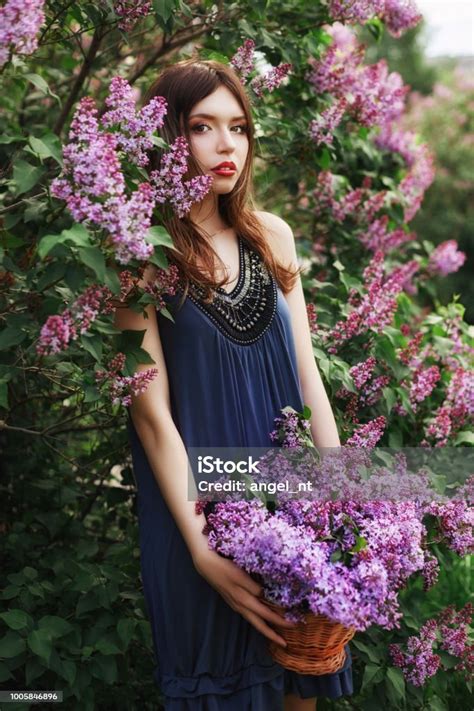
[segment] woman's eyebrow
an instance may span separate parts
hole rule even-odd
[[[196,113],[189,116],[189,119],[197,117],[212,119],[216,118],[215,116],[210,114],[204,113]],[[241,119],[246,119],[245,115],[242,115],[231,118],[230,121],[240,120]]]

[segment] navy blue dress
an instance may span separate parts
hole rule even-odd
[[[156,663],[155,680],[165,697],[165,711],[278,711],[282,709],[284,693],[294,693],[303,698],[323,696],[333,699],[353,693],[351,652],[346,644],[346,661],[340,671],[322,676],[303,675],[283,669],[268,653],[266,638],[229,605],[196,571],[186,545],[163,498],[133,424],[129,417],[129,433],[138,497],[138,515],[141,557],[141,570],[146,606],[152,630]],[[200,289],[194,284],[182,307],[178,309],[181,293],[165,298],[175,323],[158,312],[158,323],[168,374],[173,419],[186,447],[275,446],[269,436],[282,406],[291,405],[300,412],[303,407],[289,309],[283,294],[257,253],[239,236],[240,272],[238,282],[232,291],[217,290],[215,303],[204,305]]]

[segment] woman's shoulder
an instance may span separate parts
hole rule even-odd
[[[273,213],[265,211],[255,210],[254,213],[260,221],[264,228],[265,235],[272,250],[277,257],[283,262],[293,261],[296,255],[294,234],[291,226],[281,217]]]

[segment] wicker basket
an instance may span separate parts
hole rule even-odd
[[[272,657],[284,668],[303,674],[320,675],[336,672],[343,667],[346,659],[345,644],[355,636],[356,628],[346,628],[342,624],[330,621],[326,616],[307,613],[304,617],[305,621],[298,624],[293,628],[286,628],[273,625],[287,643],[286,649],[272,642],[269,643],[269,650]],[[266,600],[261,600],[269,607],[280,614],[284,614],[284,609]]]

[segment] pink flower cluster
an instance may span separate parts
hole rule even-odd
[[[454,240],[447,240],[437,246],[431,254],[429,260],[428,271],[432,273],[444,276],[457,271],[464,263],[466,259],[466,254],[458,249],[458,243]]]
[[[474,372],[458,365],[452,373],[451,379],[446,389],[445,400],[430,419],[426,432],[426,439],[433,442],[436,447],[446,446],[448,442],[457,432],[465,427],[472,429],[474,412]]]
[[[86,97],[81,100],[73,118],[69,135],[70,143],[63,147],[64,167],[63,176],[53,180],[50,192],[59,199],[65,200],[72,215],[79,222],[91,222],[108,231],[117,252],[117,261],[124,263],[135,257],[139,259],[146,259],[153,251],[153,246],[145,241],[145,235],[150,226],[153,207],[152,193],[148,184],[142,183],[129,199],[125,193],[125,181],[117,151],[119,141],[118,135],[101,131],[97,118],[97,109],[92,98]]]
[[[114,311],[111,302],[112,294],[106,286],[92,285],[74,301],[70,308],[65,310],[62,314],[49,316],[41,330],[36,348],[39,355],[50,355],[61,352],[68,346],[71,340],[75,340],[79,335],[88,331],[91,325],[101,313],[105,315]]]
[[[154,133],[162,127],[167,110],[167,103],[165,97],[154,97],[137,113],[133,89],[127,81],[121,77],[117,76],[110,81],[109,94],[105,101],[106,105],[110,109],[101,117],[102,126],[117,129],[117,146],[124,151],[128,159],[140,166],[148,164],[148,157],[145,152],[153,147],[152,137]]]
[[[187,158],[189,154],[187,142],[184,137],[179,136],[171,147],[170,151],[163,156],[159,170],[150,171],[150,179],[153,190],[153,196],[156,202],[161,203],[169,202],[179,217],[183,217],[190,210],[192,203],[201,201],[210,189],[213,181],[212,176],[198,175],[183,183],[183,177],[188,171]]]
[[[179,271],[177,265],[171,265],[166,269],[158,269],[156,276],[153,282],[148,282],[145,284],[144,291],[152,295],[157,309],[161,309],[165,307],[166,303],[163,297],[166,294],[175,295],[179,280]]]
[[[416,686],[421,686],[443,666],[440,656],[434,652],[434,648],[444,650],[454,656],[459,657],[460,661],[455,665],[454,669],[464,671],[467,681],[474,677],[474,645],[468,643],[468,626],[472,624],[473,608],[472,603],[467,603],[458,613],[453,606],[449,606],[436,617],[427,621],[421,628],[418,636],[410,636],[406,643],[406,652],[397,644],[390,645],[389,649],[394,665],[402,669],[406,680]]]
[[[310,123],[310,136],[317,145],[323,144],[330,145],[333,143],[333,135],[334,131],[341,122],[347,107],[347,99],[341,98],[334,104],[323,111],[317,119],[313,119]]]
[[[381,415],[366,423],[361,425],[358,425],[355,431],[345,444],[346,446],[359,447],[373,448],[383,435],[387,422],[385,417]]]
[[[143,371],[136,372],[133,376],[123,376],[119,374],[125,366],[126,356],[122,353],[118,353],[110,362],[106,371],[96,371],[95,375],[97,383],[107,383],[109,387],[112,404],[120,404],[126,407],[130,406],[132,402],[132,395],[136,396],[146,391],[150,383],[155,379],[159,372],[157,368],[149,368]]]
[[[169,201],[180,217],[184,216],[194,202],[202,199],[212,184],[212,176],[199,176],[183,184],[182,176],[187,170],[187,143],[185,137],[179,137],[168,153],[164,155],[160,170],[151,172],[151,182],[143,182],[128,196],[126,192],[126,183],[119,156],[121,150],[128,159],[142,167],[149,161],[146,152],[153,146],[153,134],[163,123],[167,102],[161,97],[156,97],[137,114],[134,104],[132,89],[124,79],[116,77],[111,81],[110,94],[105,103],[109,108],[99,125],[96,105],[92,98],[86,97],[81,100],[72,120],[68,144],[63,148],[64,174],[52,182],[51,191],[55,197],[65,200],[74,219],[80,222],[91,222],[106,231],[116,252],[117,261],[124,264],[134,259],[145,260],[153,253],[153,245],[146,240],[155,204]]]
[[[353,309],[344,320],[338,321],[325,338],[331,340],[333,344],[329,348],[329,352],[336,352],[337,346],[358,335],[365,333],[370,329],[379,334],[385,326],[390,325],[397,307],[397,296],[409,283],[409,279],[418,271],[418,263],[414,260],[395,268],[390,274],[384,276],[384,253],[379,250],[374,255],[369,264],[363,272],[363,277],[366,284],[366,293],[360,296],[353,290],[350,295],[349,301]]]
[[[311,421],[295,410],[289,406],[282,409],[282,416],[275,418],[276,429],[270,433],[270,439],[275,442],[279,442],[282,447],[287,448],[295,447],[304,444],[312,443],[311,426]]]
[[[422,18],[413,0],[330,0],[329,7],[329,13],[332,19],[351,24],[359,23],[364,24],[369,20],[378,16],[384,23],[389,33],[393,36],[398,38],[407,30],[417,25]]]
[[[373,65],[364,65],[363,60],[365,52],[364,47],[357,44],[356,38],[350,30],[334,24],[326,30],[334,39],[320,60],[311,59],[310,64],[312,68],[308,75],[308,80],[318,94],[325,92],[330,93],[339,102],[343,101],[336,115],[345,110],[359,123],[368,127],[389,123],[400,116],[404,108],[404,99],[409,87],[404,86],[400,75],[395,72],[389,73],[385,59]]]
[[[292,64],[288,63],[281,63],[276,67],[271,67],[265,74],[254,77],[250,82],[250,86],[260,99],[265,91],[271,92],[279,86],[292,68]],[[255,68],[255,42],[248,38],[238,49],[229,62],[240,76],[241,83],[245,85],[247,82],[247,78]]]
[[[418,403],[423,402],[432,392],[436,384],[440,380],[441,374],[437,365],[426,367],[422,366],[414,370],[409,388],[409,398],[413,411],[416,412]]]
[[[113,4],[115,13],[120,19],[117,26],[124,31],[130,31],[139,19],[148,15],[152,7],[152,2],[149,0],[115,0]]]
[[[27,55],[31,54],[38,48],[38,40],[37,35],[41,26],[44,22],[45,16],[43,9],[45,0],[8,0],[0,9],[0,68],[5,64],[13,53]]]
[[[288,618],[297,620],[301,611],[310,610],[316,614],[322,614],[348,627],[364,630],[373,623],[388,629],[399,626],[400,614],[396,592],[412,574],[423,569],[425,557],[422,545],[425,531],[414,503],[369,502],[362,504],[346,501],[315,502],[296,500],[283,503],[272,516],[260,501],[219,502],[208,516],[206,530],[211,548],[234,561],[263,584],[266,598],[286,608]]]

